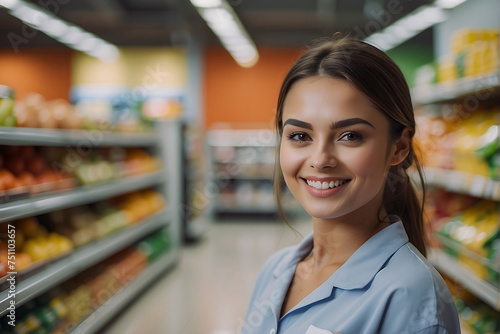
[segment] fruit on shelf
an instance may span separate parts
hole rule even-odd
[[[7,190],[15,188],[18,184],[18,182],[14,175],[8,170],[6,169],[0,169],[0,191],[5,190]]]
[[[117,178],[118,173],[115,166],[109,162],[101,160],[99,161],[85,162],[78,166],[75,170],[75,175],[80,183],[83,185],[95,184],[97,183],[109,181]]]
[[[156,171],[160,169],[161,165],[160,161],[156,158],[151,156],[147,151],[143,149],[134,148],[126,150],[126,155],[123,163],[122,164],[122,170],[125,175],[133,175],[147,173]]]
[[[8,265],[8,251],[7,244],[1,241],[0,242],[0,277],[2,277],[6,275],[9,270]]]
[[[40,149],[29,146],[0,146],[0,154],[3,167],[0,167],[0,190],[8,190],[17,188],[26,193],[37,193],[47,191],[64,189],[69,188],[74,186],[74,182],[70,174],[64,171],[56,172],[44,157]]]
[[[26,268],[33,263],[33,259],[32,258],[28,253],[22,252],[16,252],[15,259],[15,266],[16,270],[22,270]]]
[[[165,205],[165,201],[159,193],[151,190],[144,191],[133,193],[122,196],[115,200],[117,207],[124,213],[127,226],[128,225],[133,224],[162,209]]]
[[[17,118],[17,126],[20,127],[37,128],[60,129],[81,129],[82,127],[83,121],[73,106],[67,101],[61,99],[50,101],[46,101],[41,94],[34,93],[30,93],[22,100],[16,102],[14,109],[15,114]]]
[[[73,249],[73,243],[67,238],[61,235],[54,233],[49,233],[46,227],[40,224],[36,217],[30,217],[11,222],[16,228],[16,260],[20,262],[16,264],[16,268],[21,269],[28,267],[33,262],[40,260],[49,259],[65,253]]]
[[[14,106],[13,93],[10,88],[6,86],[0,85],[0,126],[9,127],[16,127],[17,120],[14,114]]]

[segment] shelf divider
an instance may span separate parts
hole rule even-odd
[[[495,92],[498,93],[500,86],[500,72],[487,75],[480,75],[472,77],[464,77],[452,82],[418,87],[412,89],[412,96],[414,104],[419,105],[438,103],[444,103],[456,100],[469,95],[475,94],[478,99],[491,97]]]
[[[142,175],[133,176],[94,185],[81,186],[71,190],[59,191],[36,195],[30,198],[6,203],[0,205],[0,223],[37,215],[74,206],[92,203],[118,195],[164,183],[165,181],[163,172],[155,172]]]
[[[486,199],[500,201],[500,180],[496,180],[479,175],[472,174],[454,170],[449,170],[431,167],[423,167],[425,184],[442,187],[450,191],[458,193],[465,194]],[[418,183],[418,174],[414,173],[411,177]]]
[[[19,306],[36,297],[46,291],[70,278],[76,274],[88,268],[114,254],[139,240],[148,234],[170,223],[170,209],[166,208],[141,221],[104,238],[83,246],[77,249],[72,253],[67,256],[48,265],[47,268],[24,280],[16,284],[16,292],[15,296],[16,306]],[[0,316],[3,316],[7,311],[10,301],[8,291],[2,291],[0,294]]]

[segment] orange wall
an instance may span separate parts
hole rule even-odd
[[[203,98],[205,114],[205,124],[207,128],[217,122],[244,123],[263,123],[271,125],[273,120],[280,87],[286,74],[296,59],[301,55],[302,49],[280,48],[259,48],[260,59],[254,67],[248,68],[240,67],[222,47],[212,47],[206,49],[204,55],[204,79]]]
[[[32,50],[26,49],[16,53],[12,50],[6,49],[0,49],[0,84],[7,85],[14,89],[16,99],[23,98],[28,92],[36,92],[41,94],[48,100],[59,98],[69,99],[69,93],[71,85],[71,63],[72,51],[65,48],[61,48],[41,49],[37,48]]]

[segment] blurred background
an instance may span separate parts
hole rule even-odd
[[[273,123],[280,86],[289,68],[312,40],[340,33],[364,40],[382,49],[401,67],[411,89],[418,127],[418,153],[423,163],[427,193],[425,209],[426,231],[430,245],[428,258],[447,281],[462,319],[462,333],[500,333],[500,151],[499,147],[500,99],[499,40],[500,0],[272,0],[0,0],[0,333],[184,333],[239,334],[259,269],[270,255],[281,248],[298,243],[312,228],[309,220],[286,188],[281,191],[282,204],[292,229],[280,218],[272,195],[276,140]],[[411,174],[418,186],[417,172]]]

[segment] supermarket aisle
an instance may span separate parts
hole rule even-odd
[[[181,262],[156,283],[129,307],[111,324],[102,331],[107,334],[195,334],[199,333],[210,334],[235,334],[242,323],[253,286],[260,268],[268,257],[277,250],[289,245],[297,243],[300,239],[290,228],[279,222],[228,221],[213,225],[205,239],[197,245],[182,248]],[[292,224],[302,235],[307,234],[311,227],[306,221],[298,221]]]

